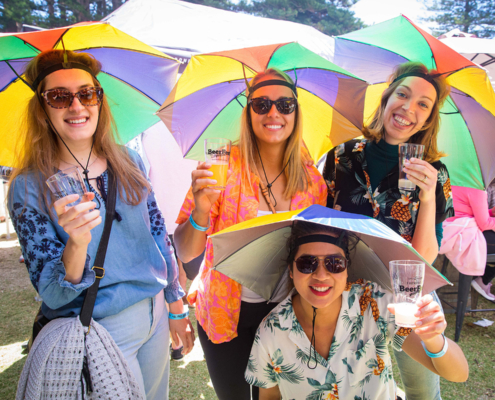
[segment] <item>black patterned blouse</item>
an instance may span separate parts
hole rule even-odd
[[[335,147],[328,153],[323,173],[324,178],[329,185],[327,207],[339,209],[343,211],[370,216],[384,223],[411,243],[414,231],[420,203],[418,186],[414,192],[399,190],[398,186],[399,172],[397,163],[379,184],[374,191],[371,186],[365,154],[366,145],[368,141],[364,139],[355,139]],[[436,192],[436,225],[454,215],[450,180],[446,166],[439,161],[430,164],[439,171]]]

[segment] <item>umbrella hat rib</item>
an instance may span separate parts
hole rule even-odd
[[[424,293],[429,292],[445,284],[450,284],[441,274],[432,267],[412,248],[410,244],[385,225],[374,219],[355,214],[344,213],[317,205],[313,205],[303,210],[260,217],[238,224],[211,236],[214,255],[213,267],[217,270],[256,292],[268,300],[273,294],[281,280],[280,276],[286,271],[286,259],[288,250],[286,244],[293,222],[297,220],[348,230],[356,234],[361,240],[351,254],[351,264],[349,272],[351,279],[362,278],[376,282],[390,290],[390,282],[388,267],[390,260],[407,259],[422,261],[427,265],[425,274]]]

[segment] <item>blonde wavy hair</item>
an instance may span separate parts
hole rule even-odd
[[[300,108],[300,104],[298,104],[295,111],[295,120],[294,129],[288,139],[283,159],[283,165],[287,165],[284,172],[287,181],[287,185],[284,194],[285,198],[289,199],[294,196],[297,192],[308,190],[308,187],[312,184],[311,179],[306,169],[306,161],[308,157],[303,153],[302,130],[302,114]],[[241,130],[238,144],[241,162],[246,167],[243,179],[247,179],[251,184],[248,170],[252,172],[261,179],[257,161],[259,158],[256,148],[256,137],[253,131],[249,103],[243,109],[241,120]],[[294,86],[294,81],[285,73],[276,68],[270,68],[257,74],[249,83],[249,87],[253,87],[264,77],[271,76],[288,82]],[[247,96],[247,101],[251,100],[252,93]]]
[[[438,89],[437,97],[430,114],[423,127],[408,140],[409,143],[421,144],[425,146],[424,159],[428,162],[438,161],[442,157],[447,155],[437,149],[437,140],[440,124],[440,110],[443,104],[450,92],[450,87],[442,76],[435,70],[429,70],[424,64],[417,62],[408,62],[397,66],[393,73],[389,78],[390,85],[382,94],[381,101],[369,125],[363,128],[363,136],[368,139],[378,142],[385,135],[384,118],[384,114],[387,103],[390,97],[406,77],[394,82],[396,78],[404,74],[415,73],[420,73],[428,75],[430,79],[434,81]]]
[[[9,193],[12,192],[15,177],[35,171],[39,172],[39,188],[42,193],[46,192],[50,194],[50,198],[54,200],[45,183],[46,179],[58,171],[59,155],[59,142],[56,135],[47,120],[47,116],[42,107],[48,107],[42,99],[41,94],[45,89],[46,78],[40,84],[27,105],[26,118],[23,122],[22,137],[18,143],[20,147],[16,150],[15,167],[10,179],[11,183]],[[104,95],[100,110],[98,127],[94,135],[93,154],[106,159],[110,165],[119,185],[120,198],[127,204],[138,205],[144,198],[144,188],[150,191],[150,186],[146,178],[130,157],[125,146],[117,144],[116,139],[120,141],[116,128],[106,97]],[[41,53],[31,60],[25,71],[25,79],[28,84],[32,85],[39,73],[50,66],[64,62],[64,50],[50,50]],[[92,71],[94,85],[100,87],[100,83],[94,78],[101,70],[101,63],[89,54],[66,51],[68,61],[84,64]]]

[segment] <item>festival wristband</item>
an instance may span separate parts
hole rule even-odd
[[[444,345],[441,351],[437,353],[432,353],[428,351],[424,343],[422,342],[421,342],[426,353],[430,358],[439,358],[445,355],[448,349],[448,341],[446,337],[445,337],[443,333],[442,336],[444,339]]]
[[[203,227],[197,224],[194,220],[191,213],[189,217],[189,221],[193,227],[195,229],[202,232],[206,232],[209,228],[209,226],[205,227]]]
[[[178,320],[186,318],[189,314],[189,310],[187,310],[183,313],[179,314],[174,314],[169,312],[169,319]]]

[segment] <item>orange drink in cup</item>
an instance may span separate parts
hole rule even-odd
[[[209,178],[217,181],[216,185],[207,185],[216,189],[225,190],[227,179],[227,173],[229,165],[229,161],[231,148],[231,141],[227,139],[215,138],[205,139],[205,161],[211,165],[210,170],[213,174],[213,176]]]

